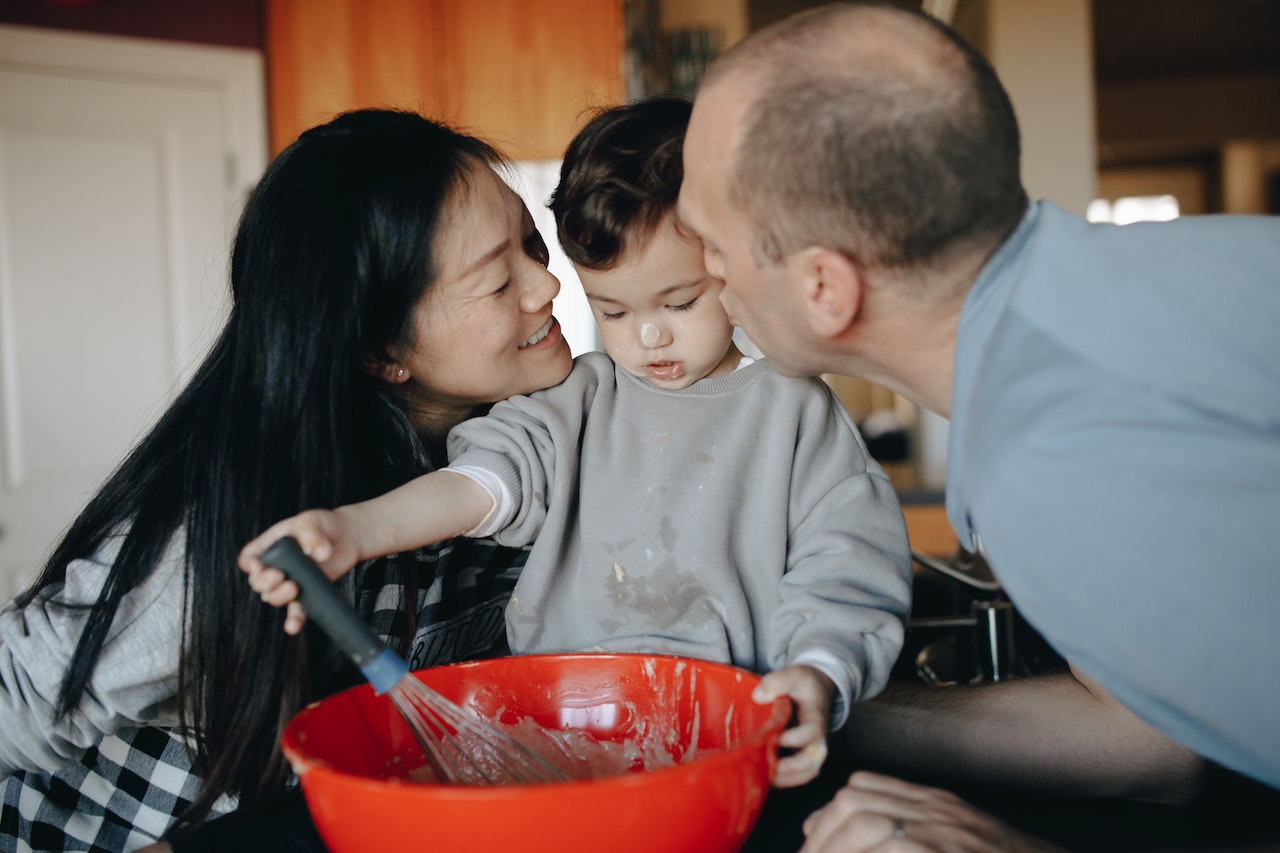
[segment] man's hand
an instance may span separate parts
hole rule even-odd
[[[863,851],[947,851],[951,853],[1060,853],[1060,848],[1022,834],[995,818],[974,808],[948,791],[916,785],[891,777],[861,771],[853,774],[848,782],[827,805],[812,814],[804,823],[806,841],[800,853],[859,853]]]

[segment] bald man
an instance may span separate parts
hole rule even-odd
[[[860,764],[952,781],[999,783],[1047,793],[1185,801],[1196,792],[1206,768],[1221,765],[1273,788],[1280,787],[1280,642],[1274,637],[1280,591],[1280,218],[1214,216],[1126,226],[1092,225],[1046,201],[1029,202],[1021,183],[1018,127],[1009,99],[990,65],[955,33],[928,16],[888,6],[841,4],[803,12],[745,40],[712,64],[698,92],[685,145],[679,215],[704,240],[707,268],[726,282],[721,298],[729,314],[782,372],[800,376],[827,372],[868,378],[951,420],[947,481],[947,513],[964,546],[984,555],[1018,609],[1070,663],[1071,673],[944,691],[900,687],[854,709],[845,746]],[[920,809],[903,807],[901,814],[874,814],[881,839],[908,832]],[[872,787],[843,799],[885,807],[902,789]]]

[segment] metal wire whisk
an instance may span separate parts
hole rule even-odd
[[[527,784],[567,780],[564,773],[499,730],[482,722],[411,675],[400,680],[387,694],[408,724],[439,781],[463,785]]]
[[[385,646],[292,537],[285,537],[272,544],[260,557],[265,565],[279,568],[299,586],[299,599],[308,615],[361,670],[363,675],[380,695],[385,693],[407,723],[438,781],[457,785],[488,785],[525,784],[567,781],[566,773],[509,736],[471,714],[412,676],[405,661]]]

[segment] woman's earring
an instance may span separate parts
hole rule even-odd
[[[403,379],[405,376],[405,371],[403,368],[399,368],[396,373],[396,379]]]

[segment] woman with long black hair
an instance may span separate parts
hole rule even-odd
[[[355,683],[359,676],[317,632],[293,638],[281,630],[282,613],[259,602],[235,564],[241,545],[271,522],[311,506],[337,506],[382,493],[443,462],[443,439],[451,427],[499,399],[558,383],[570,369],[571,355],[550,309],[559,284],[546,268],[548,252],[525,207],[494,171],[503,161],[490,145],[413,113],[371,110],[346,114],[305,133],[272,163],[246,203],[230,258],[233,307],[220,337],[190,383],[75,520],[33,585],[0,612],[0,778],[6,782],[0,848],[133,850],[176,830],[232,811],[250,815],[276,806],[292,777],[277,745],[284,723],[306,703]],[[343,586],[361,613],[415,668],[491,654],[505,642],[503,610],[525,553],[484,541],[458,540],[364,565]]]

